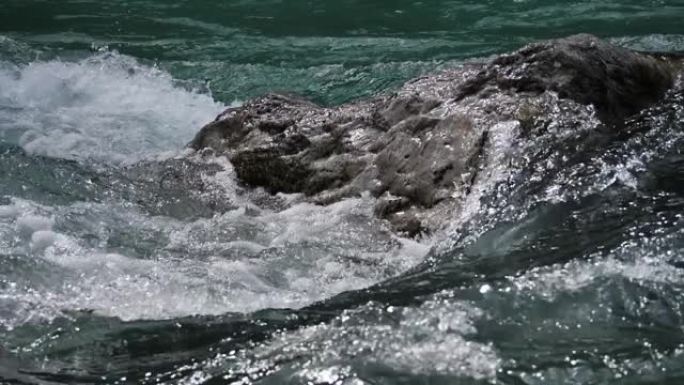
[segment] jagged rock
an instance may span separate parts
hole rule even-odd
[[[505,133],[521,137],[540,134],[551,129],[571,130],[586,125],[619,128],[624,119],[656,101],[673,83],[677,70],[670,59],[635,52],[614,46],[589,35],[577,35],[568,38],[533,44],[511,54],[500,56],[487,63],[473,63],[408,82],[398,92],[333,108],[325,108],[293,96],[269,94],[225,111],[201,130],[189,145],[196,150],[208,148],[228,156],[240,181],[248,186],[261,187],[272,193],[302,193],[306,200],[322,204],[367,192],[378,198],[375,214],[389,220],[395,230],[414,235],[439,228],[459,207],[486,165],[501,161],[494,138]]]
[[[499,56],[493,62],[464,85],[458,99],[477,92],[487,86],[494,85],[502,90],[512,89],[517,92],[534,92],[556,91],[559,97],[571,99],[581,104],[594,106],[604,122],[618,124],[623,121],[625,117],[633,114],[656,101],[672,83],[674,78],[673,69],[663,61],[622,48],[617,47],[589,35],[578,35],[563,39],[530,45],[512,54]]]

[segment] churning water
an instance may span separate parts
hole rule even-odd
[[[505,124],[493,132],[492,144],[505,159],[476,184],[463,212],[446,231],[418,240],[399,238],[374,217],[372,197],[350,199],[329,206],[260,204],[237,183],[226,159],[187,153],[183,148],[201,126],[227,106],[268,90],[292,90],[330,105],[388,89],[417,74],[513,48],[533,39],[591,31],[633,48],[662,51],[684,50],[681,4],[674,1],[557,4],[549,1],[344,2],[317,5],[309,2],[175,2],[174,6],[155,1],[71,2],[10,1],[0,9],[0,383],[465,384],[679,384],[684,382],[684,103],[681,80],[662,102],[628,121],[628,136],[586,139],[593,127],[551,130],[531,143],[521,143]],[[211,172],[201,171],[202,192],[194,195],[146,175],[166,172],[156,161],[178,162],[188,156],[183,168],[211,164]],[[279,195],[278,202],[294,202],[295,196]],[[142,161],[150,168],[136,171],[135,164]]]

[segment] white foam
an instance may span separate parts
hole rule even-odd
[[[166,217],[151,217],[134,209],[109,204],[81,203],[63,207],[46,207],[15,198],[11,205],[21,212],[21,218],[0,220],[0,247],[5,243],[13,248],[10,253],[33,259],[52,273],[49,280],[38,279],[29,284],[19,284],[20,289],[0,289],[0,296],[17,308],[10,315],[0,314],[0,323],[10,327],[34,320],[50,320],[71,310],[92,310],[99,314],[128,320],[143,319],[164,319],[199,314],[221,314],[227,312],[248,312],[271,307],[300,307],[347,290],[358,289],[388,278],[418,263],[428,251],[429,245],[394,238],[373,221],[371,199],[353,199],[325,207],[301,204],[279,213],[237,209],[215,217],[186,222]]]
[[[135,161],[141,157],[160,152],[179,149],[189,141],[202,125],[214,118],[224,108],[208,95],[186,90],[175,85],[171,76],[158,68],[146,66],[129,57],[111,52],[102,52],[77,62],[70,62],[55,60],[18,66],[0,62],[0,105],[11,107],[3,110],[0,122],[0,138],[17,141],[23,148],[32,153],[63,158],[85,158],[114,163]]]
[[[38,215],[28,214],[17,219],[16,224],[18,232],[21,234],[28,237],[35,232],[41,230],[48,230],[52,229],[54,221],[53,219],[48,217]]]
[[[14,218],[18,216],[19,214],[19,210],[15,207],[12,205],[2,205],[4,206],[0,206],[0,218]]]
[[[55,242],[57,235],[55,232],[48,230],[38,230],[31,235],[30,247],[33,252],[39,252],[44,250]]]

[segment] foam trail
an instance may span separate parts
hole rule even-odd
[[[0,61],[0,140],[19,144],[30,153],[61,158],[90,159],[112,164],[128,163],[156,153],[177,150],[187,143],[202,125],[219,113],[224,107],[207,95],[178,87],[170,75],[155,67],[146,66],[129,57],[113,52],[102,52],[76,62],[55,60],[34,62],[24,65],[16,65]]]

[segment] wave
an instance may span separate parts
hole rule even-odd
[[[0,325],[10,329],[25,324],[48,321],[75,311],[92,311],[99,315],[129,320],[174,318],[195,315],[216,315],[228,312],[247,312],[276,307],[301,307],[341,292],[367,286],[397,274],[421,260],[428,251],[429,245],[393,237],[372,219],[372,203],[370,199],[349,200],[327,207],[299,204],[281,212],[257,212],[239,208],[208,218],[184,221],[162,216],[152,217],[136,209],[113,203],[103,204],[82,202],[64,206],[45,206],[14,197],[9,205],[0,206],[0,271],[11,270],[4,283],[10,285],[0,289]]]
[[[128,164],[153,154],[180,149],[192,138],[198,128],[220,112],[225,106],[213,100],[211,95],[179,86],[169,74],[155,67],[142,64],[130,57],[113,52],[103,51],[77,61],[63,61],[58,59],[46,61],[33,61],[27,64],[15,64],[8,61],[0,61],[0,140],[20,145],[29,153],[59,158],[91,160],[112,164]]]

